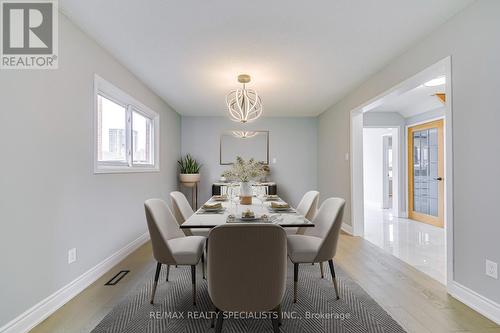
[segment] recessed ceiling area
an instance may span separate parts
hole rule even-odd
[[[225,97],[228,92],[238,87],[237,74],[248,73],[253,77],[248,87],[257,91],[262,98],[264,116],[317,116],[408,48],[472,2],[472,0],[425,0],[411,1],[389,0],[368,1],[364,0],[272,1],[257,0],[249,1],[220,0],[204,1],[187,0],[183,1],[156,0],[144,1],[119,0],[60,0],[61,11],[106,49],[178,112],[183,115],[201,115],[206,116],[227,115]]]
[[[434,110],[444,106],[442,102],[434,95],[437,93],[445,93],[445,84],[432,87],[427,87],[423,85],[418,86],[398,96],[391,97],[383,104],[370,111],[371,112],[398,112],[405,118],[411,117],[416,115]]]
[[[436,68],[427,70],[426,76],[431,79],[425,79],[421,81],[416,80],[410,80],[400,94],[391,94],[384,98],[382,103],[370,110],[369,112],[398,112],[402,117],[407,118],[445,107],[443,103],[435,94],[446,92],[446,86],[445,82],[440,82],[446,80],[444,68],[440,66],[436,66]],[[425,82],[432,82],[430,80],[441,83],[440,84],[429,86]]]

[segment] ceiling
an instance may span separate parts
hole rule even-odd
[[[249,87],[256,90],[262,98],[265,116],[314,116],[319,114],[415,43],[473,1],[471,0],[318,0],[314,1],[266,0],[239,1],[235,0],[185,0],[181,1],[161,0],[59,0],[61,10],[84,31],[90,35],[178,112],[183,115],[226,115],[225,94],[239,86],[236,80],[237,74],[248,73],[253,77]]]
[[[437,93],[446,93],[446,88],[445,84],[429,87],[424,84],[431,79],[445,76],[445,69],[439,64],[425,70],[425,75],[418,75],[409,79],[404,83],[400,93],[393,93],[384,98],[380,104],[368,112],[397,112],[405,118],[407,118],[444,107],[444,104],[434,95]]]

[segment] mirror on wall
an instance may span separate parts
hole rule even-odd
[[[269,164],[269,131],[253,131],[233,130],[229,130],[221,133],[220,144],[220,165],[226,165],[233,164],[237,156],[241,156],[245,160],[252,158],[265,164]]]

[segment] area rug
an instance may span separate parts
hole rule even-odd
[[[325,278],[321,279],[318,265],[300,264],[299,279],[298,302],[293,305],[293,265],[289,264],[288,269],[287,290],[282,304],[283,322],[280,328],[281,332],[307,332],[316,333],[323,332],[356,333],[367,332],[371,333],[386,332],[397,333],[406,331],[378,305],[363,289],[338,267],[336,269],[340,292],[340,300],[336,300],[335,293],[329,274],[328,265],[325,265]],[[169,283],[165,281],[166,267],[163,268],[156,293],[154,306],[149,303],[150,295],[153,283],[154,264],[139,284],[94,328],[93,333],[114,332],[134,333],[145,332],[151,333],[170,332],[181,333],[213,332],[209,325],[213,314],[213,307],[208,294],[206,281],[201,279],[201,266],[197,272],[197,306],[192,306],[190,267],[170,267]],[[224,320],[223,332],[231,333],[256,332],[273,332],[271,321],[262,314],[230,314],[233,318]]]

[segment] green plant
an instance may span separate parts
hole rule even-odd
[[[222,176],[230,180],[236,180],[242,182],[247,182],[251,180],[257,179],[263,176],[264,172],[261,163],[256,161],[252,157],[250,160],[246,161],[242,158],[238,156],[235,163],[233,164],[231,169],[227,170],[222,173]]]
[[[202,164],[200,164],[188,154],[184,157],[177,161],[180,167],[180,173],[183,174],[198,174],[200,169],[202,166]]]

